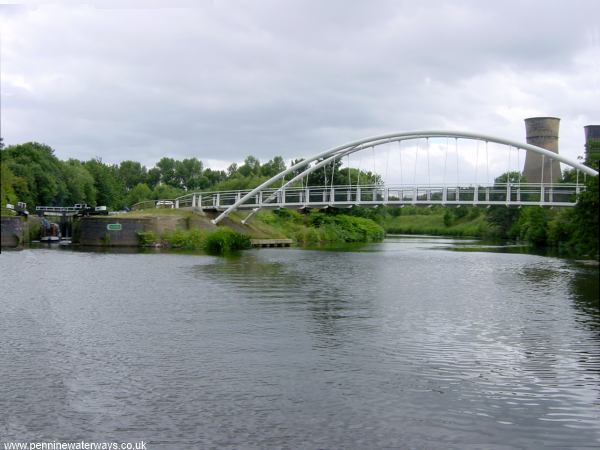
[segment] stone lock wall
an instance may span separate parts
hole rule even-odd
[[[151,223],[151,219],[139,218],[123,218],[119,219],[114,217],[85,217],[80,220],[77,242],[82,245],[99,246],[137,246],[139,241],[137,232],[149,231]],[[114,225],[120,223],[121,230],[110,230],[108,225]]]
[[[187,223],[184,218],[174,217],[134,218],[119,218],[115,216],[107,217],[86,217],[82,218],[78,226],[77,236],[75,239],[76,243],[83,245],[98,246],[139,246],[138,232],[152,232],[158,237],[167,232],[174,231],[177,229],[187,229]],[[111,229],[110,225],[117,225],[121,225],[119,230]]]
[[[18,216],[9,216],[7,217],[1,217],[0,227],[1,241],[1,247],[14,248],[24,244],[24,223],[22,218]]]

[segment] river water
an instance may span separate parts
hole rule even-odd
[[[71,250],[34,249],[1,253],[0,348],[0,441],[146,441],[148,449],[227,448],[489,448],[598,448],[600,444],[600,329],[598,268],[567,260],[510,252],[508,248],[484,249],[476,242],[420,237],[399,237],[344,252],[291,249],[254,249],[232,258],[182,254],[76,252]]]

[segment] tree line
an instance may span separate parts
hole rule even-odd
[[[7,203],[27,202],[29,209],[39,205],[52,206],[69,206],[79,203],[85,203],[92,206],[104,205],[113,210],[119,210],[145,200],[172,199],[191,191],[224,190],[241,190],[255,187],[287,168],[285,160],[279,155],[264,163],[254,156],[248,155],[242,164],[233,163],[225,170],[215,170],[204,166],[203,162],[195,157],[179,160],[163,156],[150,170],[137,161],[126,160],[116,164],[106,164],[99,158],[82,161],[75,159],[61,160],[56,157],[53,149],[48,145],[32,142],[4,147],[0,141],[1,184],[0,201],[3,208]],[[356,183],[357,178],[366,184],[382,183],[381,177],[376,174],[355,169],[341,168],[341,161],[336,161],[334,166],[325,167],[310,174],[307,182],[312,185]],[[294,160],[290,164],[296,164],[302,160]]]

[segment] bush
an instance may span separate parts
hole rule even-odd
[[[273,214],[279,218],[279,219],[287,221],[298,222],[302,221],[302,215],[298,212],[294,210],[283,208],[281,209],[277,209],[273,211]]]
[[[519,234],[518,237],[532,245],[537,247],[541,247],[545,245],[547,240],[547,229],[549,218],[548,210],[540,207],[524,207],[523,209],[517,225]]]
[[[446,209],[446,210],[443,217],[443,221],[445,226],[448,227],[452,226],[452,225],[454,222],[454,216],[451,211],[450,209]]]
[[[204,233],[198,229],[194,229],[190,230],[178,230],[164,236],[164,240],[174,248],[182,248],[188,250],[201,250],[204,248],[206,237]]]
[[[152,232],[143,232],[139,231],[141,232],[137,232],[137,234],[139,245],[144,246],[151,246],[155,244],[156,240],[156,235]]]
[[[468,215],[469,213],[469,208],[465,207],[457,207],[452,210],[453,214],[455,218],[460,219]]]
[[[227,228],[221,228],[207,236],[204,247],[207,252],[213,254],[226,254],[231,252],[249,248],[251,247],[250,238],[246,235],[241,234]]]
[[[319,227],[329,223],[331,223],[331,217],[325,214],[315,210],[312,210],[309,215],[308,218],[308,225],[310,226]]]
[[[379,241],[383,239],[385,235],[385,232],[383,228],[372,220],[360,217],[356,217],[343,215],[339,215],[334,218],[334,224],[341,230],[344,242],[366,242]]]

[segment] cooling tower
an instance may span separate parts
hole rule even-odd
[[[559,118],[549,117],[536,117],[525,119],[527,143],[533,145],[543,148],[558,154]],[[561,179],[560,163],[556,161],[531,151],[527,151],[523,173],[524,178],[530,183],[544,183],[557,182]]]
[[[585,161],[588,162],[600,159],[600,125],[589,125],[584,127],[585,135]]]

